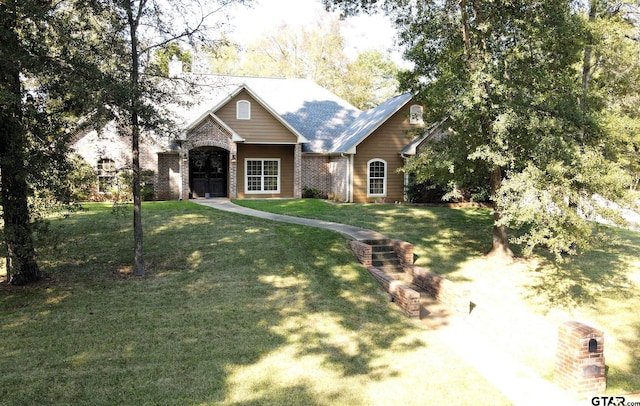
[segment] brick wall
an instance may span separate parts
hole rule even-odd
[[[329,158],[326,156],[322,156],[304,155],[302,159],[301,178],[302,176],[302,188],[311,188],[320,190],[328,194],[331,192],[331,175],[329,171]]]
[[[604,332],[582,323],[574,321],[569,321],[559,326],[554,379],[559,386],[568,391],[579,399],[585,399],[603,394],[606,388],[605,362],[604,355]]]
[[[102,159],[109,159],[113,160],[118,171],[127,171],[131,169],[132,161],[131,141],[130,137],[120,135],[114,122],[109,122],[101,130],[90,129],[76,135],[70,146],[72,150],[78,154],[96,170],[98,161]],[[163,151],[166,146],[162,139],[152,134],[143,134],[141,138],[140,147],[140,167],[144,170],[150,170],[154,172],[154,185],[160,180],[157,178],[158,152]]]
[[[372,275],[389,294],[391,296],[391,300],[397,304],[409,317],[416,318],[420,318],[420,297],[419,293],[391,277],[378,269],[373,267],[369,267],[368,270]]]
[[[180,170],[180,155],[175,151],[174,153],[162,153],[158,154],[158,180],[155,186],[156,198],[160,200],[178,200],[180,197],[180,184],[182,180]]]
[[[431,272],[424,268],[414,265],[406,265],[404,268],[405,272],[410,275],[414,284],[422,289],[439,302],[444,304],[451,309],[462,314],[468,314],[470,311],[470,295],[468,289],[464,289],[445,278],[441,276]]]
[[[237,154],[237,145],[232,141],[231,136],[226,130],[211,118],[207,118],[201,122],[187,134],[187,140],[183,143],[182,148],[185,158],[183,162],[182,183],[182,199],[188,199],[189,195],[189,169],[188,160],[185,153],[194,148],[208,146],[221,148],[229,152],[230,156]],[[229,159],[228,178],[228,197],[232,199],[237,198],[237,163]]]
[[[395,239],[391,241],[395,252],[402,266],[414,264],[414,249],[413,245],[407,242]]]
[[[357,260],[367,268],[372,266],[372,247],[369,245],[360,241],[352,240],[350,243],[350,247]]]

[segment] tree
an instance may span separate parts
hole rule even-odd
[[[153,63],[148,56],[154,51],[177,42],[185,42],[193,46],[201,42],[213,41],[212,37],[223,23],[211,19],[234,2],[230,0],[221,0],[217,2],[209,2],[193,0],[168,2],[157,0],[97,0],[102,6],[104,14],[110,18],[110,32],[115,43],[124,37],[126,46],[113,48],[118,53],[108,56],[120,67],[120,71],[128,73],[125,77],[116,76],[110,88],[116,96],[111,105],[118,119],[119,129],[123,135],[131,138],[132,152],[132,173],[134,248],[134,275],[145,276],[145,265],[143,247],[142,206],[141,186],[142,176],[140,165],[140,142],[145,131],[155,131],[166,134],[176,133],[171,113],[167,110],[168,102],[173,101],[172,93],[161,88],[157,71],[144,69]],[[244,0],[237,0],[236,3],[244,3]]]
[[[92,20],[77,17],[91,14],[86,3],[73,1],[16,1],[2,0],[0,4],[0,13],[3,17],[0,23],[0,66],[0,171],[2,214],[4,225],[3,236],[7,253],[6,264],[9,283],[18,285],[36,282],[42,275],[37,262],[34,248],[32,222],[34,215],[29,202],[35,191],[47,190],[50,196],[58,200],[65,200],[69,196],[67,185],[62,180],[70,166],[66,158],[67,129],[77,116],[95,106],[96,89],[93,85],[100,81],[96,74],[101,60],[93,58],[95,46],[100,43],[99,36],[90,35]],[[98,78],[88,82],[87,77]]]
[[[399,70],[390,57],[377,50],[370,50],[358,54],[355,61],[348,63],[344,75],[340,88],[336,89],[336,93],[347,100],[356,107],[365,110],[376,106],[387,100],[396,93],[398,86],[397,78]]]
[[[165,78],[169,77],[169,63],[174,56],[183,63],[183,67],[184,71],[189,71],[192,64],[192,56],[190,51],[184,49],[178,42],[171,42],[155,51],[153,60],[151,63],[151,68],[148,72],[149,75],[157,74],[161,77]]]
[[[215,73],[255,76],[298,78],[308,78],[338,95],[359,108],[364,109],[374,107],[396,92],[398,84],[395,76],[398,69],[390,58],[375,50],[366,51],[358,55],[354,61],[350,61],[345,52],[344,38],[340,33],[340,21],[336,18],[322,18],[312,27],[296,29],[283,25],[271,32],[266,33],[261,39],[250,44],[244,49],[238,44],[231,44],[211,51],[210,66]]]
[[[637,67],[640,56],[640,5],[636,1],[626,0],[613,1],[609,0],[590,0],[588,7],[588,27],[590,31],[583,64],[583,105],[586,107],[604,105],[599,117],[608,136],[602,140],[608,143],[607,148],[613,160],[620,162],[633,179],[630,187],[637,189],[640,184],[640,71]]]
[[[506,258],[512,257],[506,227],[520,228],[524,234],[512,241],[525,245],[525,254],[542,244],[558,255],[576,252],[590,241],[591,228],[584,215],[604,211],[592,198],[597,193],[609,199],[619,199],[629,180],[616,161],[609,160],[601,141],[606,135],[597,119],[597,105],[582,108],[582,73],[576,68],[584,59],[586,30],[582,16],[570,1],[547,0],[502,2],[473,0],[408,2],[365,0],[359,1],[339,0],[324,2],[348,13],[381,5],[395,17],[406,52],[405,58],[415,63],[412,71],[402,75],[403,86],[413,91],[426,106],[426,118],[433,123],[447,116],[452,133],[441,141],[425,148],[423,155],[416,158],[411,168],[452,187],[451,196],[458,186],[478,181],[489,185],[494,215],[491,255]]]

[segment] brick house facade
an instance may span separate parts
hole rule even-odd
[[[295,79],[252,78],[200,75],[199,79],[205,82],[189,107],[175,105],[176,119],[182,129],[182,137],[171,140],[156,134],[145,134],[141,143],[141,167],[154,172],[155,198],[167,200],[222,196],[230,198],[301,198],[303,188],[320,190],[335,200],[363,202],[384,198],[395,201],[404,200],[405,178],[396,172],[404,165],[404,158],[416,152],[410,147],[427,135],[422,129],[422,121],[415,118],[416,105],[409,94],[397,96],[375,108],[364,112],[310,81]],[[130,142],[124,137],[119,136],[114,124],[110,123],[99,131],[89,130],[78,134],[71,147],[95,168],[98,176],[108,176],[110,171],[130,168]]]

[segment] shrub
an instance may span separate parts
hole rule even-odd
[[[302,198],[309,198],[324,199],[328,199],[328,194],[320,189],[305,187],[304,186],[302,194]]]

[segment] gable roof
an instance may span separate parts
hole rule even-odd
[[[215,112],[244,90],[287,128],[298,137],[298,142],[303,143],[303,153],[355,153],[355,148],[365,139],[412,99],[412,94],[406,93],[392,98],[378,106],[363,112],[346,101],[310,80],[302,79],[269,78],[197,74],[187,74],[184,78],[197,84],[189,92],[183,91],[183,97],[189,106],[176,105],[177,121],[185,130],[192,128],[208,116],[216,118]]]
[[[426,128],[421,136],[416,137],[402,149],[401,154],[406,155],[415,155],[419,146],[427,140],[432,139],[438,139],[442,136],[442,132],[437,132],[441,127],[448,119],[448,117],[432,124]]]
[[[413,98],[409,92],[392,98],[378,106],[361,113],[352,123],[347,130],[335,139],[331,152],[338,153],[355,153],[355,148],[374,131]]]
[[[175,105],[174,110],[178,124],[187,129],[192,128],[208,116],[212,115],[235,96],[244,90],[287,128],[298,137],[298,142],[321,145],[346,129],[353,120],[360,112],[357,108],[312,81],[304,79],[267,78],[209,75],[190,75],[189,80],[197,83],[192,88],[182,90],[182,98],[186,105]]]

